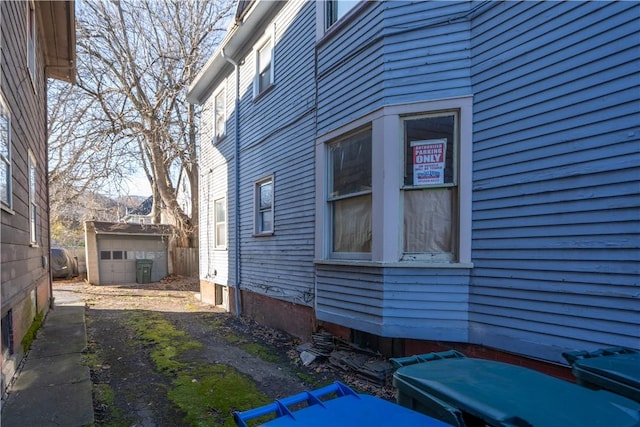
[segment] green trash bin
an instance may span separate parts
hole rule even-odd
[[[564,358],[572,365],[572,372],[576,379],[578,384],[595,389],[605,389],[634,400],[640,403],[640,351],[633,349],[618,347],[600,349],[592,352],[580,351],[567,352],[563,353]]]
[[[495,427],[552,427],[561,426],[565,427],[606,426],[629,427],[640,425],[640,403],[604,390],[593,390],[532,370],[518,366],[489,360],[462,357],[458,354],[450,357],[434,358],[424,355],[419,357],[422,361],[401,367],[394,373],[393,382],[397,390],[397,403],[459,427],[469,427],[477,425],[487,425]]]
[[[151,283],[151,272],[153,261],[145,259],[136,260],[136,282],[142,284]]]

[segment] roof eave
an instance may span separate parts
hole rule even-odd
[[[189,87],[187,94],[187,101],[193,104],[201,104],[205,101],[212,89],[212,85],[223,69],[229,63],[223,58],[222,51],[227,58],[237,59],[247,42],[255,35],[255,31],[273,9],[280,6],[279,2],[263,1],[256,1],[251,3],[249,9],[244,11],[240,19],[235,19],[229,28],[225,37],[211,57],[200,71]]]
[[[36,2],[43,33],[45,64],[47,77],[74,83],[76,78],[76,40],[75,17],[75,0],[61,1],[42,1]]]

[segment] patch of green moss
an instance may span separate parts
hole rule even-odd
[[[276,363],[280,361],[280,358],[269,350],[269,349],[257,343],[247,343],[239,346],[248,353],[258,357],[264,361]]]
[[[185,421],[194,426],[234,426],[232,410],[245,410],[266,404],[270,401],[267,396],[260,392],[254,382],[231,367],[220,364],[186,363],[181,361],[180,356],[187,351],[202,348],[202,344],[192,339],[187,333],[175,329],[171,323],[162,317],[160,313],[140,313],[132,314],[127,323],[145,343],[151,346],[151,356],[157,370],[173,378],[173,386],[168,393],[168,397],[186,414]]]
[[[44,317],[44,311],[40,311],[35,317],[33,322],[26,333],[21,341],[21,344],[25,353],[28,352],[35,338],[38,331],[42,325],[42,321]]]
[[[106,408],[106,414],[99,424],[99,425],[107,427],[127,427],[131,425],[131,420],[127,420],[120,409],[119,410],[115,404],[115,392],[108,384],[95,384],[93,387],[93,398],[95,406]]]
[[[185,420],[192,426],[235,426],[232,415],[233,410],[245,410],[266,404],[271,401],[262,393],[258,389],[251,379],[241,374],[233,368],[225,365],[204,365],[200,364],[190,371],[179,372],[174,382],[174,386],[169,392],[169,398],[177,404],[187,415]]]
[[[202,348],[202,344],[192,339],[187,333],[175,329],[171,323],[165,319],[158,313],[134,313],[129,320],[129,324],[136,332],[141,337],[144,342],[153,346],[151,357],[159,371],[176,372],[177,370],[186,368],[188,364],[179,361],[178,356],[183,353],[189,350]]]

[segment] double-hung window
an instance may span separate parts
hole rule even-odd
[[[214,201],[214,213],[215,231],[214,244],[216,249],[222,249],[226,248],[227,244],[227,218],[226,199],[222,198]]]
[[[11,192],[11,119],[7,106],[6,108],[3,98],[0,95],[0,203],[7,208],[11,208],[12,201]]]
[[[226,133],[226,89],[223,84],[223,87],[215,94],[214,99],[214,135],[213,142],[216,143],[220,141],[224,137]]]
[[[36,183],[37,175],[37,164],[33,152],[29,149],[28,156],[29,200],[30,237],[31,244],[37,244],[38,235],[37,230],[38,215],[37,198],[37,187]]]
[[[341,137],[329,144],[329,187],[328,202],[330,206],[332,235],[331,248],[332,257],[365,258],[370,256],[372,241],[372,138],[371,128],[367,128]]]
[[[274,193],[273,178],[269,177],[259,181],[255,185],[255,235],[266,234],[272,234],[274,230],[274,217],[273,200]]]
[[[260,41],[255,47],[254,51],[255,61],[255,68],[254,85],[253,89],[254,93],[254,98],[258,96],[274,84],[274,31],[273,28]]]
[[[454,261],[456,257],[457,227],[458,173],[457,169],[458,141],[458,112],[443,112],[402,118],[404,163],[403,208],[404,217],[403,248],[404,257],[410,259],[427,259],[437,261]]]

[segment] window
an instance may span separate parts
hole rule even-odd
[[[325,3],[325,29],[328,29],[330,27],[344,16],[358,3],[358,0],[327,0]]]
[[[29,188],[29,207],[30,229],[30,241],[32,244],[36,244],[38,239],[37,226],[38,213],[37,208],[37,187],[36,183],[37,173],[37,167],[34,154],[33,153],[30,149],[28,152]]]
[[[120,260],[127,259],[127,252],[125,251],[112,251],[112,256],[113,260]]]
[[[12,199],[11,194],[11,118],[2,98],[0,96],[0,201],[2,205],[11,208]]]
[[[255,184],[255,234],[270,234],[274,232],[273,198],[273,180],[271,177],[261,180]]]
[[[224,137],[226,133],[226,91],[224,87],[214,96],[214,137],[213,142],[216,143]]]
[[[7,313],[1,320],[2,347],[3,356],[6,351],[11,356],[14,352],[14,337],[13,322],[12,309],[9,309]]]
[[[370,128],[344,137],[329,144],[329,202],[331,209],[332,241],[332,254],[339,257],[339,253],[370,253],[372,238],[372,155],[371,142],[372,134]]]
[[[101,251],[100,254],[100,259],[103,260],[110,260],[111,258],[111,251]]]
[[[454,260],[457,222],[457,169],[458,123],[457,112],[445,112],[434,114],[402,118],[404,154],[404,180],[403,184],[404,218],[403,251],[405,255],[415,259],[427,258],[432,260],[449,261]]]
[[[223,199],[214,200],[215,231],[215,248],[226,248],[227,223],[226,206],[226,201],[223,197]]]
[[[274,44],[272,35],[268,35],[258,44],[255,50],[256,71],[254,81],[254,97],[256,97],[274,84]]]
[[[36,23],[35,6],[33,1],[29,1],[29,8],[28,21],[27,32],[28,30],[27,38],[28,42],[27,55],[28,55],[27,60],[28,66],[32,80],[32,82],[35,82],[35,72],[36,50]]]

